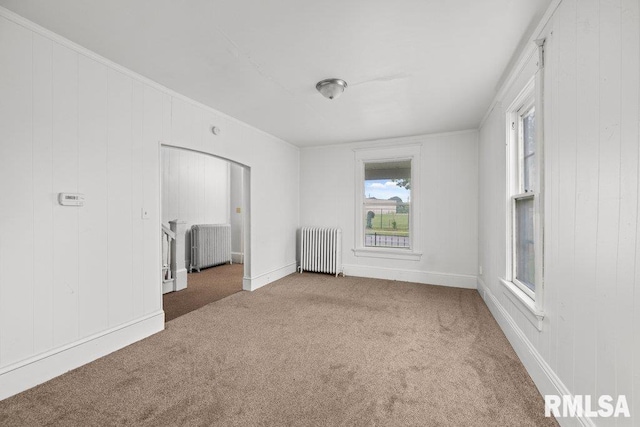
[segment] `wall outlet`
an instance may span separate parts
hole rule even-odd
[[[146,220],[150,218],[150,214],[148,210],[144,208],[142,208],[141,211],[141,218],[144,220]]]

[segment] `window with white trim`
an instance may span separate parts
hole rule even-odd
[[[364,256],[397,259],[418,260],[421,255],[419,251],[419,208],[420,144],[387,148],[361,149],[355,150],[356,170],[356,228],[354,250],[355,256]]]
[[[364,183],[363,190],[365,195],[362,212],[364,223],[364,247],[410,248],[411,200],[411,159],[391,161],[364,161]]]
[[[510,240],[508,257],[510,261],[508,266],[510,281],[534,301],[536,297],[536,291],[542,280],[541,252],[542,248],[541,242],[542,218],[540,210],[540,192],[542,180],[541,156],[539,155],[541,140],[539,133],[540,112],[537,108],[535,86],[535,80],[532,80],[518,97],[508,115],[509,132],[508,151],[508,187],[509,191],[508,203]]]

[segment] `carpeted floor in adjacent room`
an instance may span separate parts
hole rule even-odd
[[[244,267],[242,264],[225,264],[188,274],[188,283],[187,288],[176,292],[171,292],[163,295],[163,307],[165,314],[165,321],[169,321],[202,307],[212,302],[217,301],[242,290],[243,275]]]
[[[555,420],[544,417],[543,399],[476,291],[363,278],[343,278],[305,273],[292,275],[254,292],[240,292],[166,323],[167,330],[0,403],[0,425],[123,425],[340,426],[537,426],[556,425]]]

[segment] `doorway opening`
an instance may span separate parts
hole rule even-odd
[[[161,182],[162,261],[163,308],[167,322],[216,301],[243,290],[243,279],[248,276],[249,172],[248,167],[210,154],[162,144],[160,148]]]

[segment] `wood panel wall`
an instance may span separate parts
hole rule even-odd
[[[187,233],[185,237],[187,253],[185,255],[188,269],[190,261],[190,227],[195,224],[222,224],[230,222],[230,162],[202,153],[168,147],[163,147],[161,151],[162,189],[162,221],[167,227],[169,221],[177,219],[185,222]]]
[[[259,287],[295,269],[295,235],[299,220],[298,149],[285,142],[166,89],[1,9],[0,14],[0,187],[3,191],[0,200],[0,376],[12,371],[12,382],[23,365],[36,361],[42,354],[75,345],[161,310],[160,255],[160,142],[214,154],[249,166],[252,194],[267,195],[275,188],[280,188],[277,205],[268,197],[251,199],[253,256],[247,280],[249,287]],[[84,208],[58,206],[57,193],[78,191],[86,196]],[[96,351],[90,350],[73,360],[91,360]],[[210,131],[212,124],[222,128],[222,135],[214,136]],[[119,347],[101,348],[102,355]],[[142,219],[142,209],[149,211],[149,219]],[[24,383],[32,384],[40,379],[28,378]],[[229,215],[228,201],[223,214]]]
[[[53,41],[0,17],[1,94],[0,111],[0,153],[4,161],[0,177],[6,197],[1,200],[0,289],[0,366],[5,366],[50,349],[62,346],[160,309],[159,274],[153,265],[159,232],[146,224],[157,220],[158,180],[152,174],[158,167],[157,146],[162,130],[162,94],[128,77]],[[59,206],[56,200],[58,192],[78,192],[87,195],[84,208]],[[152,208],[152,218],[143,222],[141,215],[143,205]],[[141,268],[145,261],[150,268]]]
[[[545,127],[545,278],[544,321],[542,332],[533,327],[503,293],[497,279],[505,275],[505,170],[505,108],[511,100],[502,99],[480,130],[480,264],[485,268],[481,279],[498,300],[542,358],[573,395],[625,395],[637,422],[640,416],[640,217],[638,209],[639,193],[640,16],[638,0],[563,0],[549,24],[546,48],[544,105]],[[631,419],[596,419],[598,425],[631,425]],[[575,425],[575,420],[564,420],[562,425]]]

